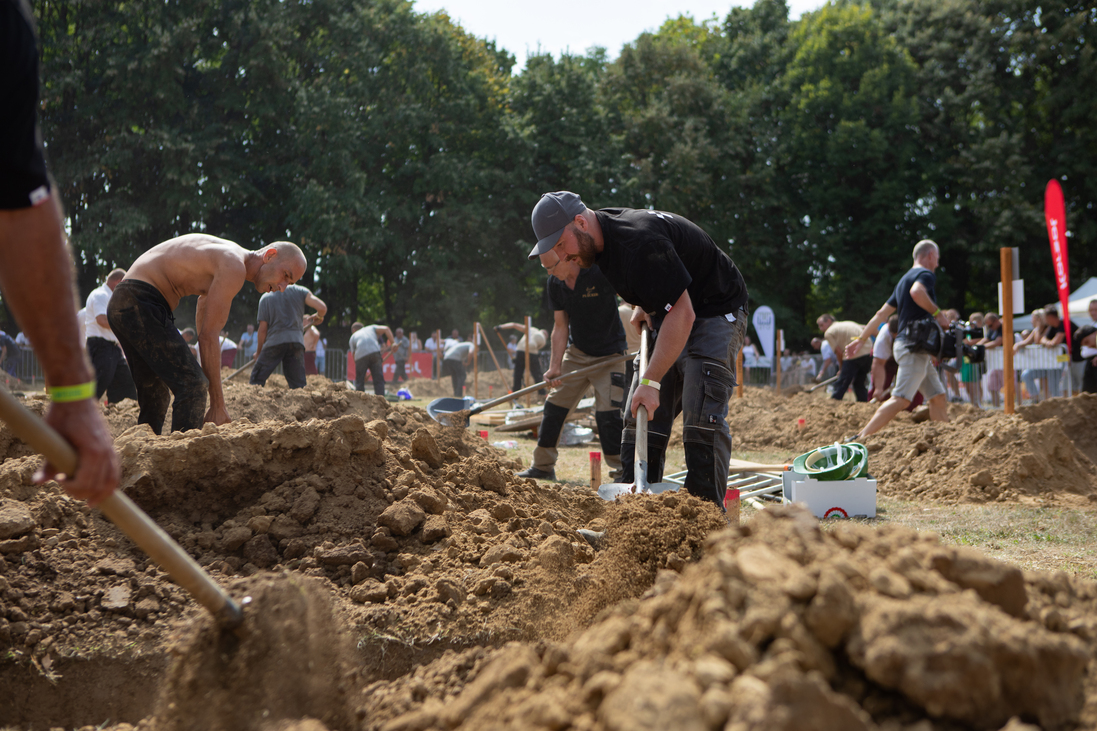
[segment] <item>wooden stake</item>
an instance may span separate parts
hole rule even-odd
[[[1000,258],[1002,289],[1002,313],[1003,327],[1002,331],[1003,345],[1004,413],[1013,415],[1015,404],[1015,381],[1013,357],[1013,311],[1012,292],[1013,276],[1012,249],[1004,246],[1000,251]]]
[[[474,382],[474,398],[479,399],[478,384],[478,360],[480,340],[480,325],[478,322],[474,324],[473,342],[474,348],[473,356]]]
[[[485,346],[487,346],[487,350],[492,359],[500,378],[503,382],[503,387],[505,393],[511,393],[510,384],[506,384],[506,380],[501,371],[499,363],[491,347],[487,345],[488,338],[481,324],[477,323],[479,330],[485,341]],[[506,344],[504,340],[504,350],[506,346]],[[500,333],[500,341],[502,337]]]
[[[744,361],[744,357],[741,348],[736,357],[736,375],[737,381],[736,394],[738,398],[742,398],[744,394],[744,369],[743,365]]]
[[[776,336],[775,359],[776,357],[776,371],[775,390],[779,395],[781,388],[781,357],[783,350],[783,331],[778,328]]]
[[[533,385],[532,376],[530,368],[530,344],[532,337],[532,317],[527,315],[525,318],[525,372],[523,382],[524,386]],[[526,393],[526,407],[530,408],[532,404],[532,393]]]

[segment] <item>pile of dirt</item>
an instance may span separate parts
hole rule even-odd
[[[1029,575],[967,548],[942,546],[935,537],[891,526],[874,529],[848,523],[826,533],[806,511],[792,507],[765,510],[750,525],[711,536],[702,559],[679,575],[665,571],[642,600],[622,602],[591,627],[565,643],[515,643],[497,651],[453,655],[419,669],[410,677],[369,687],[367,729],[489,729],[530,728],[610,730],[655,729],[796,729],[1023,729],[1022,718],[1048,731],[1093,724],[1095,705],[1084,696],[1097,630],[1093,611],[1097,584],[1056,575]]]
[[[718,510],[689,496],[672,496],[632,509],[614,510],[588,491],[517,478],[520,466],[464,428],[441,427],[419,408],[335,387],[281,392],[234,384],[227,389],[234,423],[156,437],[147,426],[125,425],[135,418],[124,403],[110,409],[122,466],[124,491],[219,581],[277,573],[313,578],[329,589],[356,648],[355,678],[359,683],[397,676],[454,648],[493,647],[512,640],[562,637],[606,607],[645,591],[659,570],[697,560],[707,534],[727,524]],[[12,456],[0,465],[0,592],[0,643],[14,648],[4,676],[35,667],[47,677],[77,684],[93,663],[141,652],[163,657],[168,626],[194,616],[191,599],[113,526],[51,483],[38,489],[30,483],[38,458]],[[0,706],[11,703],[15,719],[35,719],[26,683],[6,676]],[[621,537],[617,547],[597,554],[575,531],[607,528]],[[136,720],[147,713],[148,697],[138,697],[113,715]],[[262,415],[254,401],[274,395],[266,409],[284,418],[251,423],[248,413]],[[168,677],[201,676],[176,670]]]
[[[1000,411],[982,411],[967,405],[949,405],[949,424],[920,420],[925,414],[903,412],[884,428],[864,441],[870,453],[869,467],[882,493],[910,500],[930,499],[936,502],[1003,502],[1053,504],[1071,507],[1088,507],[1097,499],[1097,396],[1086,394],[1067,399],[1052,399],[1007,415]],[[822,395],[799,393],[784,398],[752,388],[744,399],[732,399],[729,416],[736,450],[786,450],[803,453],[857,433],[873,415],[876,404],[832,400]]]
[[[564,729],[857,728],[918,729],[1001,728],[1014,714],[1049,729],[1097,725],[1097,689],[1086,669],[1097,633],[1097,587],[1064,574],[1030,574],[895,526],[841,525],[826,533],[801,510],[768,509],[745,528],[727,530],[722,512],[687,495],[635,496],[606,504],[585,488],[517,478],[518,464],[465,428],[440,426],[421,409],[314,378],[296,391],[274,376],[264,389],[234,382],[224,386],[232,424],[157,437],[140,425],[132,401],[109,406],[106,413],[122,460],[124,490],[235,597],[253,596],[245,637],[220,633],[193,600],[111,524],[53,484],[30,484],[38,458],[0,426],[0,723],[26,728],[98,726],[109,717],[115,731],[178,729],[426,729],[519,727]],[[1050,502],[1088,507],[1097,490],[1095,397],[1048,401],[1010,416],[951,406],[951,424],[920,423],[906,413],[867,443],[880,491],[914,500]],[[854,432],[868,420],[874,407],[800,393],[783,397],[752,389],[730,405],[737,449],[803,452]],[[604,545],[596,552],[576,530],[605,531]],[[27,406],[42,414],[47,402],[31,396]]]

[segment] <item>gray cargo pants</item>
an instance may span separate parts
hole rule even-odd
[[[722,316],[696,319],[686,345],[674,365],[661,381],[660,404],[648,424],[648,482],[661,481],[672,422],[680,412],[683,416],[683,441],[687,473],[685,486],[689,493],[712,502],[723,508],[732,442],[727,421],[728,403],[736,383],[734,363],[743,344],[749,320],[745,306],[734,313],[734,324]],[[634,482],[636,421],[631,415],[631,403],[625,403],[625,427],[622,437],[623,483]],[[637,369],[630,392],[629,402],[640,375]]]

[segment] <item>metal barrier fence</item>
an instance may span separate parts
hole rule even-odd
[[[1030,405],[1048,398],[1070,395],[1080,388],[1083,363],[1069,363],[1065,344],[1054,348],[1031,346],[1014,352],[1015,405]],[[954,359],[938,364],[938,371],[949,402],[968,403],[980,408],[1001,408],[1004,391],[1003,351],[1000,347],[987,350],[983,363],[961,363]],[[822,363],[821,355],[809,355],[784,358],[780,377],[782,389],[794,385],[811,386]],[[744,386],[776,387],[777,373],[768,358],[744,359]],[[823,379],[835,374],[837,370],[831,366]]]
[[[1072,394],[1081,384],[1083,363],[1071,363],[1064,344],[1056,348],[1028,347],[1014,352],[1015,400],[1016,405],[1029,405],[1049,398]],[[986,350],[985,362],[960,364],[955,360],[940,363],[938,370],[949,401],[955,403],[969,403],[980,408],[1001,408],[1004,390],[1003,352],[1001,348]],[[781,388],[813,385],[822,363],[821,355],[814,354],[783,359],[780,377]],[[26,349],[6,359],[0,366],[5,373],[33,386],[44,383],[43,371],[33,351]],[[744,359],[744,385],[749,387],[774,388],[777,383],[777,373],[769,358]],[[345,350],[328,347],[322,360],[317,363],[321,374],[336,382],[347,380],[347,359]],[[481,372],[495,370],[487,351],[481,351],[479,366]],[[247,363],[242,350],[238,350],[232,368],[238,369]],[[497,355],[501,366],[506,367],[506,353],[500,351]],[[823,379],[835,374],[837,370],[831,365]],[[547,367],[547,353],[541,353],[543,367]],[[281,374],[280,364],[274,372]]]

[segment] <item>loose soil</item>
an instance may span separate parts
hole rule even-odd
[[[1097,726],[1097,685],[1091,660],[1097,647],[1097,583],[1063,573],[1033,573],[884,521],[826,527],[798,507],[771,507],[743,526],[728,526],[720,511],[687,495],[636,496],[605,504],[586,487],[517,478],[518,463],[465,428],[438,425],[417,405],[354,392],[316,376],[296,391],[274,376],[264,389],[233,381],[224,387],[232,424],[158,437],[136,422],[137,406],[128,400],[105,409],[123,463],[123,489],[246,608],[240,630],[226,631],[108,521],[51,483],[37,488],[30,480],[39,458],[0,425],[0,727],[15,729],[354,729],[918,729],[1071,729]],[[1086,396],[1047,401],[1011,416],[953,405],[947,425],[904,414],[867,443],[881,494],[929,504],[991,502],[1093,509],[1097,493],[1097,401]],[[736,450],[801,452],[857,432],[874,408],[801,392],[782,395],[751,389],[730,404]],[[449,381],[408,383],[418,403],[432,387]],[[596,552],[576,530],[606,531]],[[32,394],[25,403],[41,414],[46,402]]]

